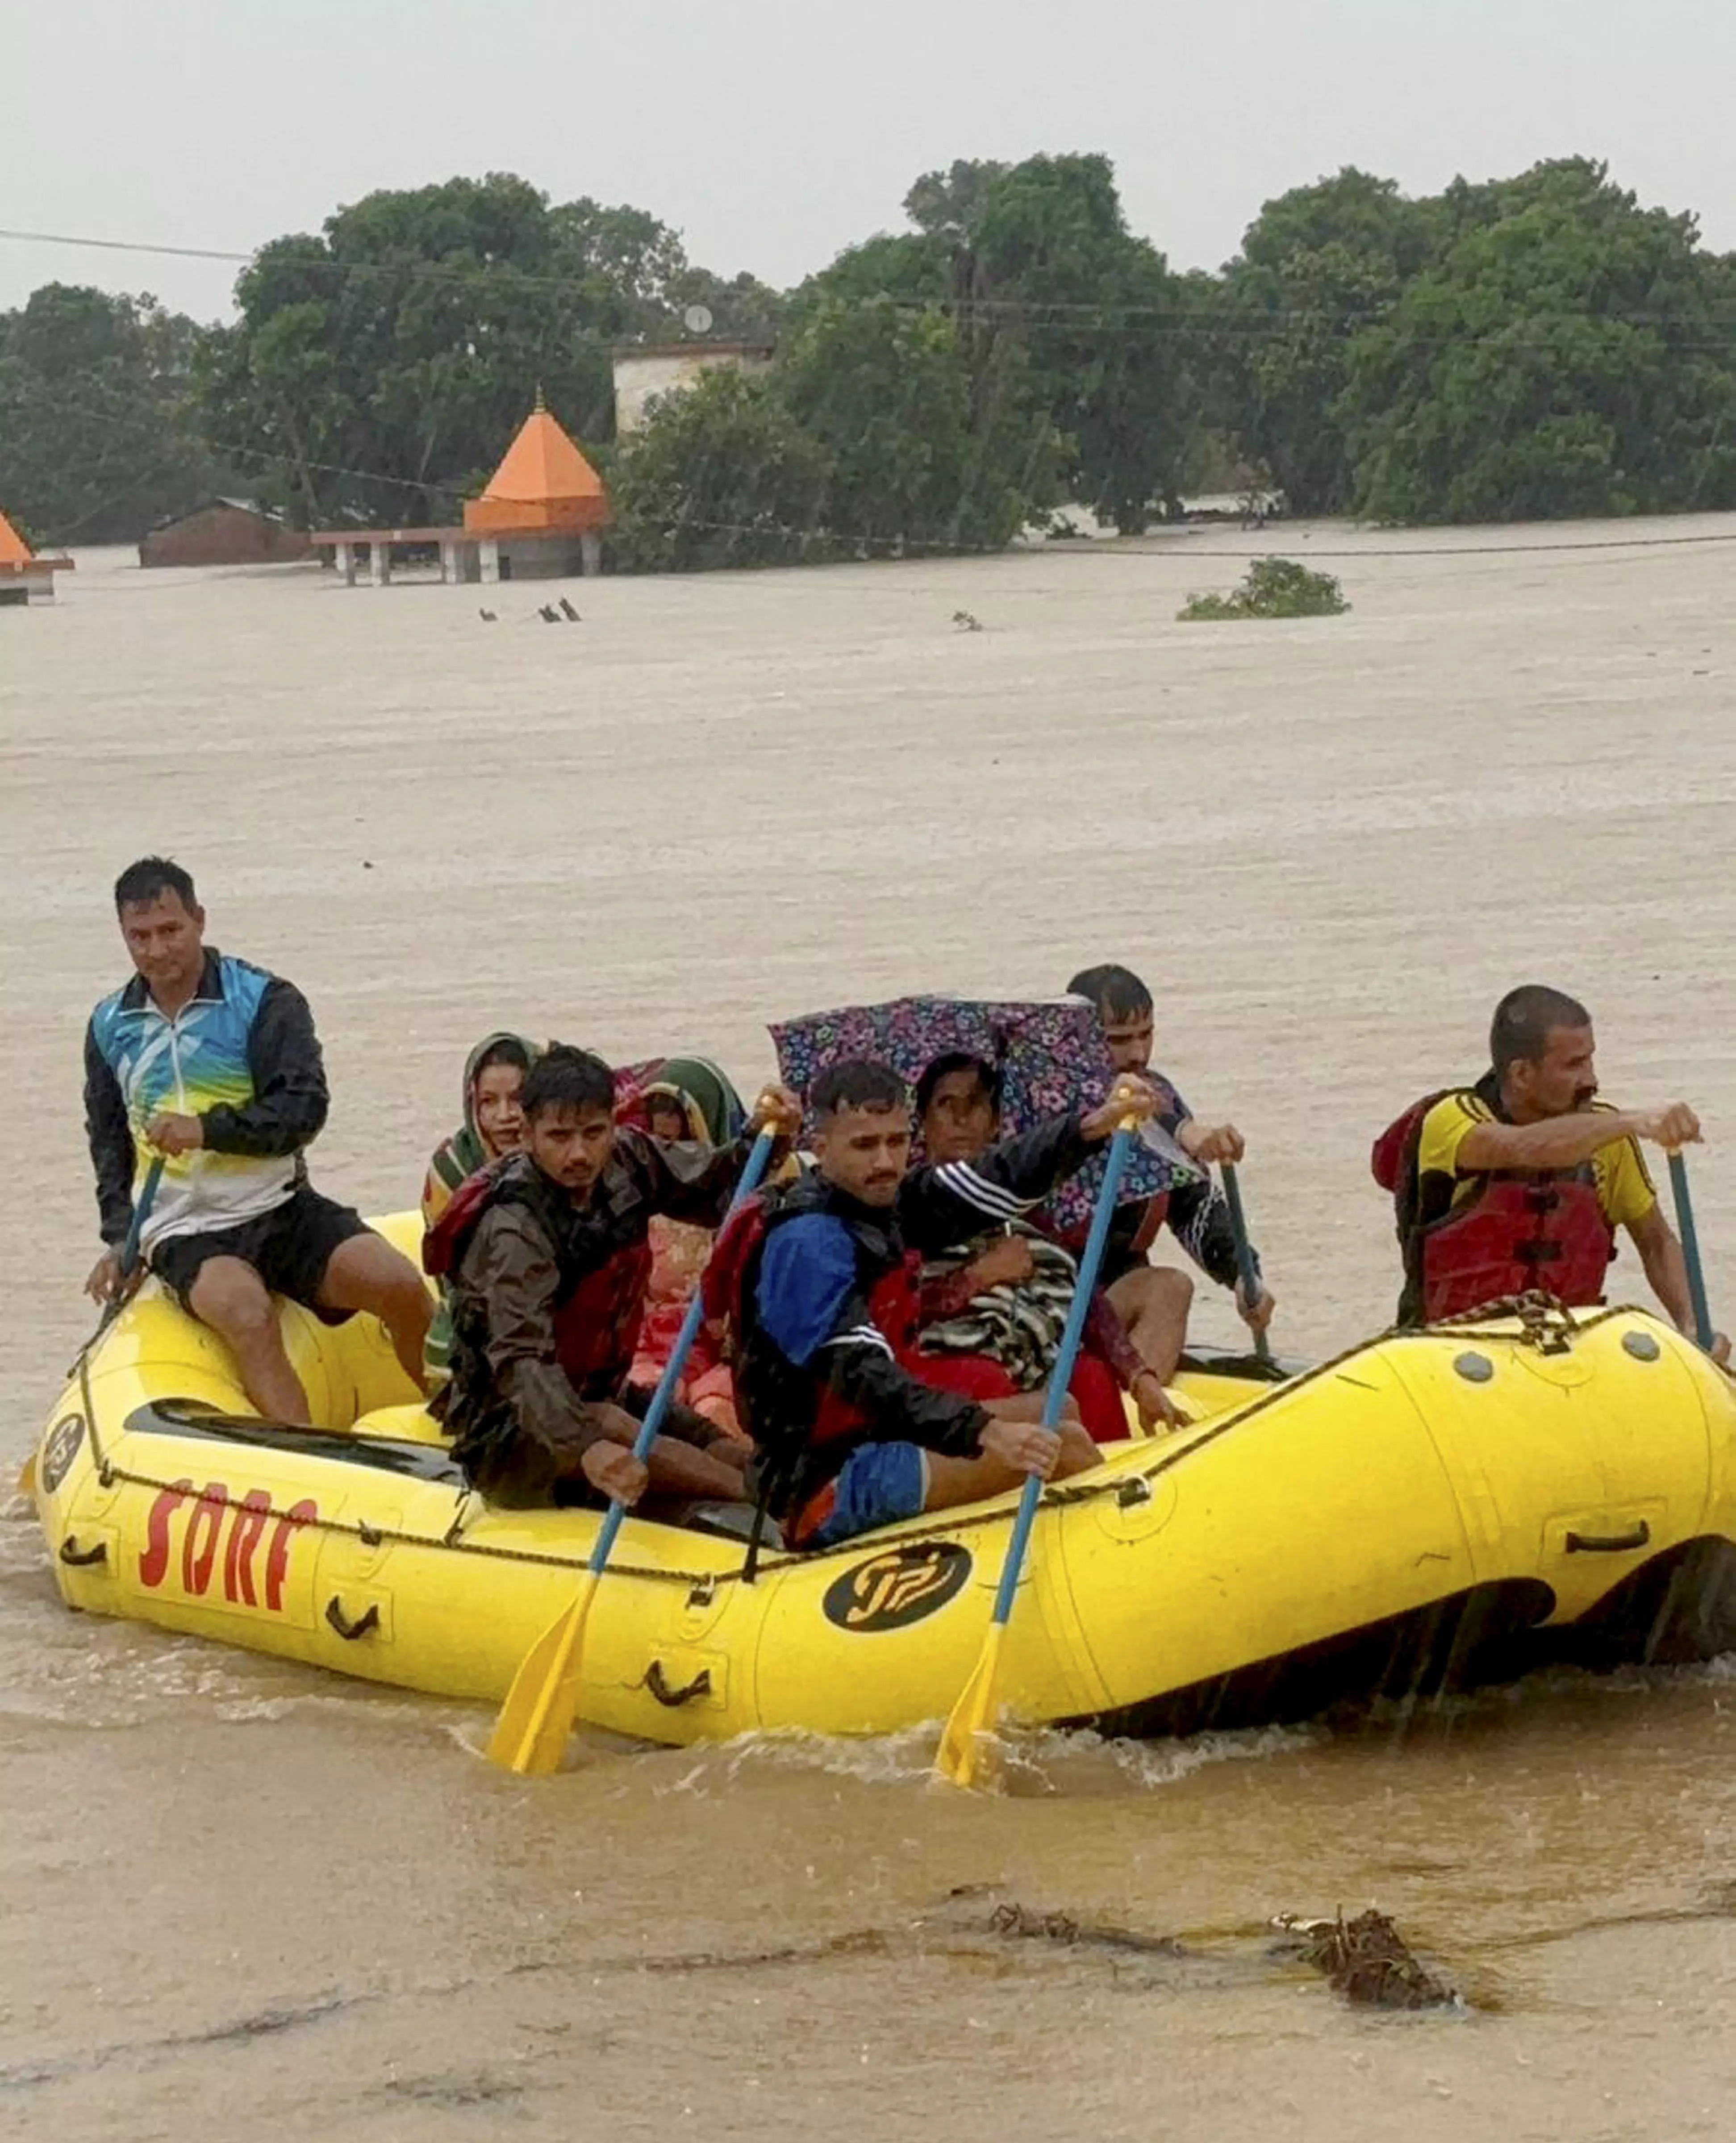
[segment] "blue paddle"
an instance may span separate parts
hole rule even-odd
[[[128,1230],[118,1251],[119,1272],[116,1284],[102,1309],[98,1323],[77,1357],[69,1374],[77,1373],[96,1344],[126,1307],[135,1290],[134,1283],[139,1272],[142,1231],[153,1206],[165,1170],[165,1156],[154,1156],[134,1204]]]
[[[487,1745],[488,1759],[514,1772],[547,1774],[558,1769],[572,1730],[580,1700],[583,1634],[591,1606],[628,1507],[612,1499],[571,1604],[532,1646],[515,1675]],[[632,1447],[632,1455],[643,1465],[666,1416],[704,1316],[703,1289],[696,1287],[674,1346]],[[730,1208],[731,1212],[757,1189],[766,1171],[777,1135],[769,1126],[759,1132],[741,1175]]]
[[[153,1157],[133,1209],[131,1219],[120,1251],[120,1276],[123,1282],[130,1278],[139,1260],[142,1232],[155,1201],[166,1166],[165,1156],[160,1154]]]
[[[1691,1203],[1685,1159],[1678,1149],[1668,1154],[1668,1166],[1699,1345],[1709,1351],[1715,1339]]]
[[[1231,1220],[1236,1260],[1244,1299],[1249,1311],[1257,1305],[1262,1293],[1261,1281],[1246,1223],[1235,1166],[1226,1161],[1220,1166],[1223,1184]],[[1272,1359],[1270,1346],[1264,1329],[1252,1334],[1256,1356],[1262,1364],[1270,1364]]]
[[[1037,1475],[1026,1477],[1003,1565],[990,1623],[977,1663],[945,1724],[936,1758],[937,1774],[955,1784],[967,1787],[976,1783],[982,1763],[982,1738],[993,1725],[995,1690],[1002,1641],[1010,1618],[1043,1485]],[[1074,1295],[1047,1387],[1041,1425],[1052,1431],[1059,1426],[1136,1126],[1129,1119],[1114,1134],[1086,1247],[1078,1267]]]
[[[102,1307],[97,1324],[68,1370],[68,1378],[79,1378],[84,1392],[87,1415],[90,1413],[87,1368],[90,1356],[132,1297],[140,1266],[141,1240],[144,1227],[155,1201],[165,1169],[165,1157],[154,1156],[134,1204],[129,1226],[118,1253],[119,1273],[115,1288]],[[35,1484],[35,1454],[26,1459],[19,1480],[20,1492],[32,1493]]]

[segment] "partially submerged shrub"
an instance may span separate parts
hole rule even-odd
[[[1294,560],[1273,557],[1255,560],[1240,585],[1227,596],[1208,594],[1191,596],[1178,615],[1185,621],[1255,618],[1285,618],[1342,614],[1350,608],[1336,577],[1310,570]]]

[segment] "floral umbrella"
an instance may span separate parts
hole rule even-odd
[[[784,1081],[804,1096],[819,1073],[834,1062],[861,1057],[886,1064],[913,1087],[935,1058],[955,1052],[968,1052],[994,1066],[1001,1077],[1002,1130],[1016,1135],[1058,1113],[1092,1106],[1109,1092],[1115,1076],[1096,1012],[1081,997],[1011,1002],[921,995],[815,1014],[770,1027]],[[1120,1195],[1122,1202],[1147,1200],[1199,1174],[1171,1139],[1154,1124],[1130,1156]],[[1063,1233],[1087,1226],[1105,1159],[1096,1157],[1058,1190],[1046,1213]]]

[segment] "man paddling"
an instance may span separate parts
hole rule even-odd
[[[1079,972],[1067,983],[1068,994],[1085,997],[1096,1010],[1114,1068],[1152,1080],[1160,1096],[1156,1122],[1199,1170],[1153,1199],[1118,1206],[1106,1246],[1100,1284],[1129,1326],[1140,1325],[1141,1350],[1164,1383],[1172,1378],[1185,1344],[1194,1284],[1174,1268],[1151,1265],[1148,1255],[1164,1223],[1207,1277],[1231,1292],[1239,1314],[1254,1334],[1267,1329],[1276,1304],[1254,1259],[1259,1294],[1250,1304],[1240,1276],[1234,1229],[1227,1201],[1208,1173],[1213,1163],[1239,1163],[1245,1151],[1244,1137],[1234,1124],[1206,1125],[1195,1117],[1168,1079],[1151,1070],[1155,1012],[1151,992],[1136,973],[1118,963],[1102,963]]]
[[[1436,1093],[1415,1104],[1377,1140],[1371,1161],[1377,1181],[1393,1195],[1405,1274],[1399,1323],[1430,1323],[1535,1289],[1576,1308],[1602,1300],[1618,1228],[1630,1234],[1652,1288],[1677,1328],[1692,1337],[1696,1329],[1682,1247],[1663,1214],[1637,1143],[1642,1139],[1671,1150],[1700,1140],[1699,1118],[1685,1103],[1624,1112],[1599,1101],[1591,1015],[1576,998],[1535,983],[1511,990],[1496,1008],[1490,1036],[1491,1068],[1476,1085]],[[1718,1334],[1713,1352],[1727,1359],[1729,1342]]]
[[[912,1135],[910,1095],[886,1066],[858,1061],[835,1064],[817,1078],[809,1094],[816,1169],[783,1194],[744,1209],[723,1235],[707,1282],[707,1308],[727,1319],[735,1334],[738,1403],[757,1451],[763,1502],[794,1547],[818,1549],[928,1510],[956,1507],[1020,1486],[1027,1476],[1061,1477],[1096,1463],[1096,1448],[1075,1418],[1054,1433],[1041,1426],[1041,1392],[983,1404],[923,1383],[908,1364],[916,1349],[922,1248],[937,1249],[984,1225],[1032,1210],[1130,1115],[1144,1121],[1156,1103],[1144,1081],[1122,1081],[1105,1104],[963,1160],[908,1172]]]
[[[800,1106],[783,1090],[769,1091],[743,1137],[721,1146],[662,1141],[616,1123],[614,1076],[606,1063],[584,1050],[555,1044],[532,1067],[520,1093],[524,1145],[465,1180],[424,1240],[424,1264],[452,1289],[451,1383],[433,1401],[472,1485],[506,1508],[635,1502],[645,1490],[680,1497],[739,1498],[745,1448],[686,1408],[675,1405],[644,1466],[631,1451],[650,1393],[628,1386],[652,1266],[649,1227],[655,1215],[715,1229],[723,1219],[761,1122],[770,1122],[789,1141],[800,1126]]]
[[[131,865],[115,883],[115,907],[136,975],[95,1008],[86,1039],[85,1111],[105,1250],[86,1285],[94,1299],[108,1301],[121,1283],[120,1254],[152,1152],[166,1163],[140,1240],[149,1266],[188,1310],[230,1347],[250,1401],[265,1418],[304,1425],[309,1419],[307,1396],[285,1354],[270,1290],[284,1294],[334,1324],[361,1309],[379,1316],[407,1372],[420,1389],[431,1301],[417,1269],[349,1209],[319,1195],[308,1182],[303,1152],[325,1123],[329,1096],[319,1047],[307,1001],[288,981],[204,945],[205,916],[190,874],[171,861],[151,856]]]

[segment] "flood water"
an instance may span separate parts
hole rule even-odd
[[[22,1458],[92,1314],[77,1292],[97,1247],[78,1101],[83,1020],[126,971],[107,891],[122,864],[155,848],[195,869],[215,943],[291,976],[314,1004],[334,1094],[315,1180],[370,1210],[413,1204],[428,1150],[453,1122],[466,1047],[497,1025],[583,1042],[617,1057],[700,1048],[752,1081],[770,1068],[766,1019],[913,988],[1050,994],[1091,959],[1121,958],[1157,986],[1160,1059],[1202,1116],[1232,1115],[1249,1140],[1244,1186],[1291,1354],[1323,1354],[1384,1324],[1397,1288],[1389,1215],[1366,1173],[1369,1139],[1414,1096],[1481,1071],[1489,1009],[1515,981],[1551,980],[1593,1005],[1606,1091],[1641,1103],[1688,1098],[1707,1121],[1694,1185],[1714,1307],[1736,1316],[1736,1067],[1724,973],[1736,931],[1736,518],[1428,537],[1285,531],[1292,555],[1337,552],[1352,614],[1291,624],[1180,626],[1183,596],[1234,578],[1254,539],[1219,534],[982,561],[568,586],[582,622],[543,625],[539,587],[436,588],[344,591],[315,572],[141,573],[123,553],[86,554],[53,610],[0,614],[0,1141],[11,1209],[0,1238],[0,1462]],[[776,1738],[693,1754],[591,1745],[554,1781],[512,1780],[478,1759],[483,1716],[62,1610],[31,1512],[14,1498],[0,1527],[0,2135],[85,2139],[907,2136],[1663,2139],[1727,2136],[1736,2119],[1736,1663],[1599,1680],[1564,1674],[1426,1712],[1146,1747],[1022,1736],[1004,1794],[967,1798],[929,1785],[927,1737],[856,1745]],[[1271,1917],[1381,1907],[1465,1998],[1447,2014],[1369,2017],[1270,1948]],[[1181,1956],[995,1933],[1004,1902],[1182,1943]],[[1228,1339],[1224,1304],[1201,1299],[1195,1329]]]

